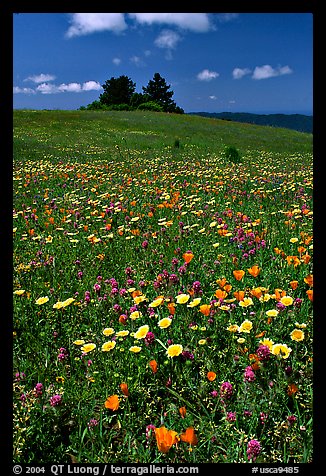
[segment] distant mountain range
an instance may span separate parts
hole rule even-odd
[[[252,123],[252,124],[268,126],[284,128],[295,130],[300,132],[313,133],[313,116],[298,114],[263,114],[243,113],[223,112],[219,113],[197,112],[190,112],[188,114],[231,121],[246,123]]]

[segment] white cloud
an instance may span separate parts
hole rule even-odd
[[[130,61],[134,64],[139,67],[145,65],[144,61],[141,59],[142,58],[136,55],[132,55],[134,56],[130,57]]]
[[[94,90],[97,91],[102,89],[102,87],[99,82],[93,81],[94,80],[90,80],[85,82],[84,82],[82,86],[82,90],[85,91],[90,91]]]
[[[241,79],[242,77],[251,73],[251,70],[247,68],[234,68],[232,74],[233,78],[236,79]]]
[[[54,84],[48,83],[43,83],[37,86],[36,91],[42,94],[52,94],[63,93],[67,92],[78,93],[96,90],[97,91],[103,88],[101,86],[97,81],[90,80],[85,82],[82,84],[75,82],[70,83],[66,84],[67,83],[62,83],[58,86]]]
[[[128,16],[134,19],[141,24],[146,24],[150,25],[155,23],[158,24],[163,24],[176,26],[186,30],[189,30],[195,32],[206,32],[214,28],[207,13],[129,13]]]
[[[216,97],[218,96],[213,95],[209,96],[209,99],[213,100],[217,100],[218,98]]]
[[[36,91],[41,93],[44,94],[54,94],[60,92],[60,91],[56,85],[49,83],[42,83],[37,86]]]
[[[123,13],[73,13],[71,17],[71,25],[66,33],[66,37],[71,38],[77,36],[88,35],[96,32],[107,31],[111,31],[118,33],[125,30],[127,27]]]
[[[268,65],[264,65],[262,66],[256,66],[253,73],[252,78],[256,80],[266,79],[269,78],[283,75],[290,74],[293,72],[289,66],[280,67],[274,68],[272,66]]]
[[[31,88],[23,88],[16,86],[14,87],[13,88],[13,93],[16,94],[35,94],[35,90]]]
[[[217,72],[208,70],[209,69],[204,69],[204,70],[199,73],[198,72],[197,78],[198,80],[203,81],[210,81],[213,79],[217,78],[220,75]]]
[[[179,41],[181,40],[181,38],[179,34],[171,30],[163,30],[154,42],[157,47],[161,48],[174,49]]]
[[[116,57],[115,58],[114,57],[112,61],[115,65],[119,65],[121,63],[121,59]]]
[[[52,81],[57,77],[53,75],[41,73],[42,74],[30,76],[24,79],[24,83],[26,81],[30,81],[35,83],[37,84],[45,82]]]

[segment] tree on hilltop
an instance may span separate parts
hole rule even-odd
[[[150,99],[150,101],[153,101],[157,103],[162,107],[164,112],[183,112],[183,110],[177,106],[175,102],[171,99],[174,93],[170,88],[170,85],[167,84],[165,79],[158,73],[155,73],[152,80],[149,81],[147,87],[142,87],[143,91]]]
[[[130,78],[125,75],[123,75],[117,78],[112,77],[108,80],[102,85],[104,92],[100,95],[99,99],[101,104],[108,106],[120,104],[130,104],[131,98],[135,91],[136,85]]]

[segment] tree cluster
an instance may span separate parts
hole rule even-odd
[[[142,87],[143,93],[135,93],[136,85],[128,76],[124,75],[117,78],[112,77],[103,84],[103,92],[97,100],[85,107],[81,106],[80,110],[134,110],[138,109],[155,111],[159,112],[184,113],[183,109],[178,106],[172,98],[174,93],[170,88],[166,81],[159,73],[155,73],[153,79],[149,81],[147,87]]]

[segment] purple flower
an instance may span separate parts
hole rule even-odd
[[[261,451],[261,445],[259,441],[254,439],[248,442],[247,449],[247,455],[249,460],[251,460],[255,461],[257,457],[260,453]]]
[[[194,354],[187,350],[184,350],[181,355],[182,355],[183,360],[194,360]]]
[[[210,395],[214,398],[215,398],[219,395],[218,394],[217,390],[214,390],[210,392]]]
[[[287,418],[287,420],[290,426],[291,425],[297,420],[297,419],[295,415],[289,415]]]
[[[58,394],[55,395],[51,397],[50,398],[50,405],[53,407],[60,405],[62,401],[62,396]]]
[[[248,382],[253,382],[256,378],[256,377],[251,366],[247,366],[244,373],[244,380]]]
[[[91,429],[99,424],[98,420],[94,418],[90,419],[87,425],[89,429]]]
[[[286,306],[282,303],[280,301],[276,303],[276,307],[279,312],[281,312],[285,310],[286,308]]]
[[[226,418],[228,422],[234,422],[236,419],[236,412],[233,412],[229,411],[228,413],[227,411],[227,414]]]
[[[145,345],[148,345],[146,346],[153,344],[155,340],[155,336],[153,332],[149,331],[146,335],[144,339]]]
[[[43,392],[42,393],[43,388],[43,384],[41,383],[37,383],[35,386],[35,391],[37,395],[37,396],[41,396]]]
[[[264,345],[260,345],[257,350],[256,352],[259,359],[259,360],[263,361],[264,360],[268,360],[270,356],[270,350],[268,346]]]
[[[227,399],[231,398],[233,392],[233,388],[231,383],[226,381],[227,382],[223,382],[220,387],[220,395],[222,399],[226,398]]]

